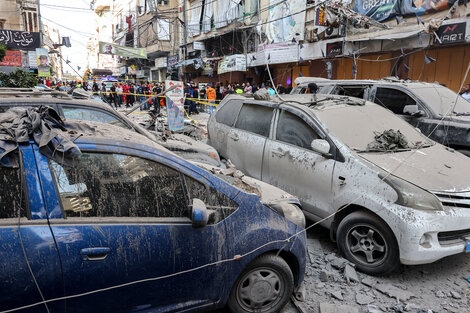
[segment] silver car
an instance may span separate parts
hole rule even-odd
[[[326,219],[321,223],[330,230],[344,256],[354,262],[359,270],[372,274],[382,274],[393,270],[400,264],[415,264],[430,263],[446,256],[470,251],[470,160],[462,154],[434,142],[388,110],[366,100],[342,96],[308,95],[288,95],[269,101],[260,101],[237,95],[231,95],[223,100],[208,124],[210,142],[219,152],[221,156],[232,161],[237,167],[248,175],[274,185],[298,197],[301,201],[306,217],[315,221]],[[379,134],[384,134],[391,131],[400,135],[404,142],[402,147],[372,148]]]

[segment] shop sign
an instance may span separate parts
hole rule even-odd
[[[137,71],[134,65],[131,66],[127,68],[129,76],[130,75],[136,75]]]
[[[435,41],[441,44],[445,44],[463,42],[465,41],[466,27],[466,22],[461,23],[456,23],[444,25],[441,25],[436,32],[437,37],[438,36],[439,40],[436,39]]]
[[[125,75],[127,72],[127,67],[125,66],[121,67],[120,68],[120,75]]]
[[[179,62],[179,56],[177,55],[171,55],[167,57],[167,67],[168,71],[171,71],[174,66]]]
[[[400,13],[399,0],[355,0],[354,5],[354,11],[359,13],[370,17],[380,22],[387,20],[391,18]]]
[[[193,49],[196,50],[205,50],[205,47],[203,42],[196,41],[194,42],[193,43]]]
[[[155,61],[155,68],[163,68],[167,67],[167,57],[159,57],[161,58],[156,58]]]
[[[324,8],[317,8],[316,11],[315,25],[318,26],[328,26],[327,18],[326,16],[326,12]]]
[[[140,70],[136,71],[136,77],[139,78],[145,77],[145,70]]]
[[[33,69],[37,69],[37,68],[36,51],[28,51],[28,58],[29,68]]]
[[[236,55],[226,56],[223,60],[219,61],[218,65],[218,69],[217,73],[220,74],[229,72],[240,71],[246,71],[246,56],[243,54],[238,54]]]
[[[340,40],[339,42],[327,43],[326,48],[326,57],[333,57],[338,56],[343,54],[343,48],[342,43]]]
[[[21,67],[22,65],[21,52],[19,51],[6,51],[6,54],[2,62],[0,62],[0,66],[12,66]],[[36,60],[33,61],[36,62]]]

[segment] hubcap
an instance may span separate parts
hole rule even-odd
[[[277,304],[281,299],[284,289],[280,276],[277,272],[269,268],[257,268],[246,274],[241,280],[237,289],[237,302],[246,310],[251,312],[254,308],[259,312],[263,312],[268,310]]]
[[[364,265],[371,266],[376,266],[384,262],[388,252],[388,246],[381,232],[372,226],[365,224],[357,225],[350,229],[347,235],[347,241],[346,239],[347,248],[356,260],[358,262]]]

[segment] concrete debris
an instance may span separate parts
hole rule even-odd
[[[363,284],[369,287],[374,287],[376,285],[377,281],[377,280],[372,277],[368,277],[370,276],[366,277],[361,281],[362,283]]]
[[[368,305],[367,309],[367,313],[384,313],[378,306],[374,305]]]
[[[327,272],[325,271],[321,271],[320,274],[320,280],[323,282],[328,282],[329,280],[329,276]]]
[[[460,299],[462,298],[460,294],[454,291],[449,292],[451,293],[452,298],[456,299]]]
[[[447,297],[445,293],[443,291],[439,290],[435,292],[435,296],[439,298],[445,298]]]
[[[376,284],[375,287],[377,290],[391,297],[401,301],[406,301],[416,296],[413,293],[403,290],[394,286],[390,284]]]
[[[349,261],[343,258],[338,257],[333,253],[329,254],[325,257],[325,260],[331,264],[331,266],[337,269],[343,269],[349,262]]]
[[[358,275],[356,271],[351,265],[347,264],[346,264],[344,268],[344,276],[346,279],[348,283],[355,282],[359,282],[359,280]]]
[[[338,299],[336,300],[340,300],[343,301],[344,299],[342,294],[341,291],[335,290],[336,291],[332,291],[331,294],[332,297]]]
[[[362,293],[357,293],[356,296],[356,302],[361,305],[367,305],[373,302],[374,301],[374,297],[373,296]]]
[[[327,303],[320,303],[320,313],[359,313],[359,309],[356,307],[345,305],[338,305]]]

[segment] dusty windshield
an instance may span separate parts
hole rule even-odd
[[[411,87],[412,91],[421,98],[428,104],[435,113],[443,116],[451,114],[456,115],[470,115],[470,102],[466,100],[453,91],[443,86],[435,84],[433,85],[428,85],[417,87]],[[452,109],[455,103],[455,107],[452,111]]]
[[[406,140],[407,146],[393,147],[393,151],[403,151],[420,147],[427,147],[433,144],[432,142],[406,122],[378,105],[369,104],[364,106],[339,106],[334,108],[321,111],[314,111],[319,118],[335,136],[352,149],[358,151],[388,151],[388,149],[379,149],[371,148],[371,144],[377,141],[376,137],[391,131],[400,134],[400,140]]]

